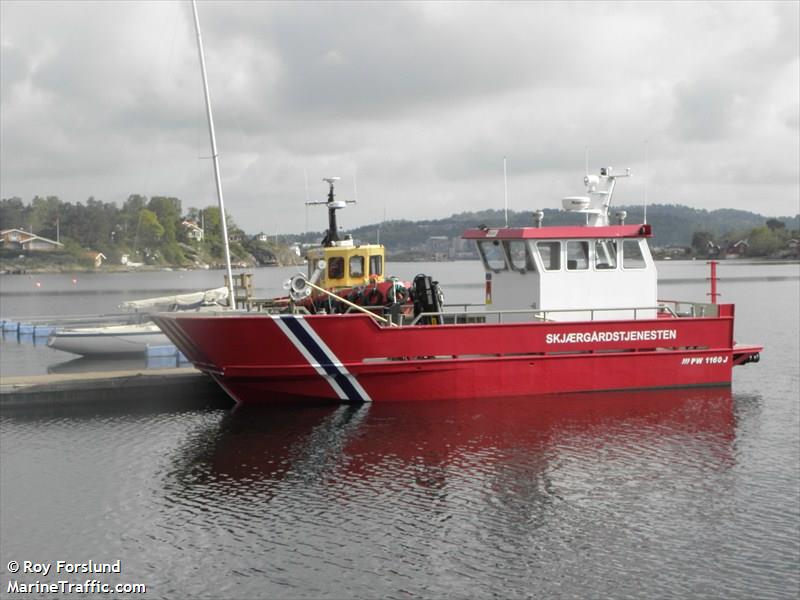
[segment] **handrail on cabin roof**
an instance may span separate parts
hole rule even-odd
[[[512,240],[521,239],[596,239],[652,237],[652,228],[649,224],[615,225],[593,227],[581,226],[526,227],[516,228],[478,228],[465,230],[461,239],[472,239],[476,240],[487,239]]]

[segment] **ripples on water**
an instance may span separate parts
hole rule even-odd
[[[215,597],[641,597],[646,596],[783,597],[797,588],[798,529],[785,526],[798,516],[791,472],[774,463],[767,472],[741,458],[748,428],[758,421],[762,400],[757,396],[736,396],[726,388],[454,403],[247,409],[122,415],[86,413],[68,418],[4,415],[2,422],[2,559],[123,559],[123,581],[147,582],[152,597],[200,596]]]
[[[448,403],[188,411],[121,411],[68,407],[36,413],[3,410],[0,418],[0,584],[6,586],[8,560],[123,560],[122,582],[148,584],[148,597],[401,598],[643,597],[796,598],[800,589],[800,422],[797,399],[800,384],[800,348],[798,344],[798,265],[721,268],[723,300],[737,303],[736,339],[766,345],[761,363],[735,369],[733,389],[709,389]],[[659,265],[669,297],[702,299],[707,291],[703,264]],[[476,264],[405,265],[401,276],[454,269],[444,277],[449,301],[467,301],[482,289],[469,285]],[[11,314],[43,314],[49,298],[8,297],[4,278],[2,310]],[[95,310],[108,310],[119,299],[103,295]],[[168,274],[142,275],[155,290]],[[215,286],[211,277],[185,284],[196,289]],[[42,349],[32,349],[19,358],[28,365]],[[146,295],[120,291],[119,300]],[[3,365],[8,365],[9,344],[3,343]],[[81,299],[89,311],[92,296]]]

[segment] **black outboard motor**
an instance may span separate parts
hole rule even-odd
[[[437,313],[441,311],[442,305],[442,294],[437,281],[433,281],[431,277],[423,274],[418,274],[413,281],[413,287],[414,313],[415,317],[423,313]],[[441,323],[440,317],[430,316],[425,316],[418,323],[425,324],[437,324]]]

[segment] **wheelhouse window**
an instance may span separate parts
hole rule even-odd
[[[503,242],[512,268],[517,271],[523,272],[535,270],[535,264],[532,258],[530,250],[527,243],[523,240],[512,240]]]
[[[382,256],[378,255],[374,255],[369,257],[370,276],[382,276],[382,269],[383,265]]]
[[[567,270],[585,270],[589,268],[589,243],[586,241],[567,241]]]
[[[557,241],[550,241],[546,242],[536,242],[536,248],[543,265],[543,268],[548,271],[556,271],[561,269],[561,242]]]
[[[598,270],[614,270],[617,266],[617,244],[615,240],[597,240],[595,243],[595,250],[594,254],[595,262],[595,268]]]
[[[328,262],[328,279],[342,279],[344,276],[344,258],[339,256],[340,257],[332,257]]]
[[[364,265],[365,261],[363,256],[355,255],[350,257],[349,262],[349,271],[350,277],[359,278],[364,276]]]
[[[640,240],[632,239],[623,240],[623,267],[626,269],[642,269],[646,267],[644,256],[640,244]]]
[[[507,269],[505,254],[499,240],[482,240],[478,242],[479,252],[486,268],[493,271],[502,271]]]

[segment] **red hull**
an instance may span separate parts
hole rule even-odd
[[[719,317],[558,323],[551,322],[422,326],[385,328],[363,315],[328,315],[312,316],[245,314],[165,314],[155,318],[160,327],[196,366],[210,374],[240,403],[262,403],[291,400],[378,401],[414,401],[521,396],[560,393],[718,385],[730,385],[733,366],[751,360],[762,348],[733,346],[733,306],[719,305]]]

